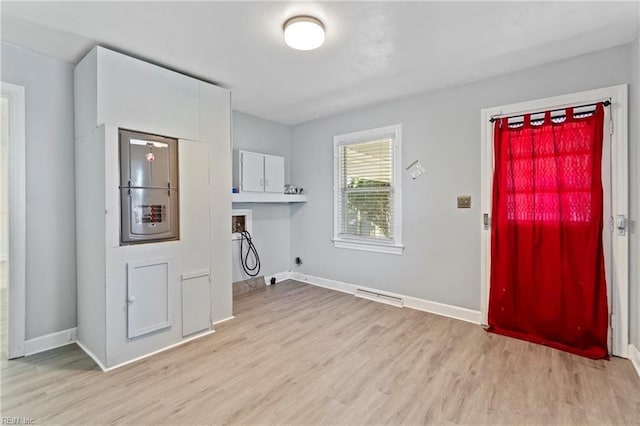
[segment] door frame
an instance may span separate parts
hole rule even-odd
[[[559,109],[577,105],[588,104],[611,99],[609,120],[613,121],[613,132],[611,136],[612,198],[612,216],[623,215],[626,219],[626,230],[623,236],[612,233],[612,263],[611,304],[613,313],[610,317],[613,341],[611,350],[613,355],[628,358],[628,343],[629,313],[628,306],[629,264],[628,187],[629,183],[628,170],[628,86],[625,84],[519,103],[481,109],[481,204],[482,212],[491,215],[493,164],[493,127],[489,120],[493,116],[515,115],[550,109]],[[484,231],[484,225],[481,220],[481,321],[485,326],[488,322],[488,310],[490,277],[491,233],[490,228]],[[609,223],[605,218],[605,227]]]
[[[25,356],[26,314],[26,147],[26,114],[25,87],[4,82],[0,82],[0,93],[9,100],[8,119],[9,128],[8,165],[8,196],[9,262],[8,308],[8,355],[9,359]]]

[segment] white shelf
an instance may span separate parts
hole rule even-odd
[[[243,193],[232,193],[232,203],[302,203],[307,201],[307,195],[297,195],[274,193],[257,193],[245,192]]]

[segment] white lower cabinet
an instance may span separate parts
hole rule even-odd
[[[208,273],[191,276],[182,276],[182,337],[210,329],[210,286]]]
[[[169,282],[171,274],[171,263],[169,259],[163,259],[155,261],[127,262],[127,332],[129,338],[137,337],[172,326],[170,303],[170,287]]]

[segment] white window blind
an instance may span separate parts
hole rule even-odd
[[[387,138],[378,140],[341,145],[339,157],[340,182],[338,226],[340,235],[372,238],[393,241],[393,139]]]
[[[402,248],[400,241],[400,186],[399,177],[401,125],[397,125],[384,128],[338,136],[334,138],[335,173],[334,190],[334,243],[335,247],[379,251],[387,253],[401,254]]]

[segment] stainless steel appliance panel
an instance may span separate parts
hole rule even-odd
[[[121,187],[161,187],[165,188],[169,186],[177,189],[178,180],[177,149],[177,139],[120,129]]]
[[[132,188],[134,189],[121,189],[121,202],[123,206],[121,222],[122,243],[134,243],[152,240],[177,239],[178,219],[174,212],[178,202],[177,191],[173,191],[169,194],[167,189]]]
[[[179,221],[177,140],[169,138],[120,129],[121,221],[121,244],[143,243],[165,240],[174,240],[179,238]]]
[[[131,139],[129,146],[129,154],[130,176],[131,186],[138,187],[166,187],[171,180],[169,171],[171,167],[170,160],[170,153],[169,144],[162,142],[154,142],[144,141],[137,139]]]

